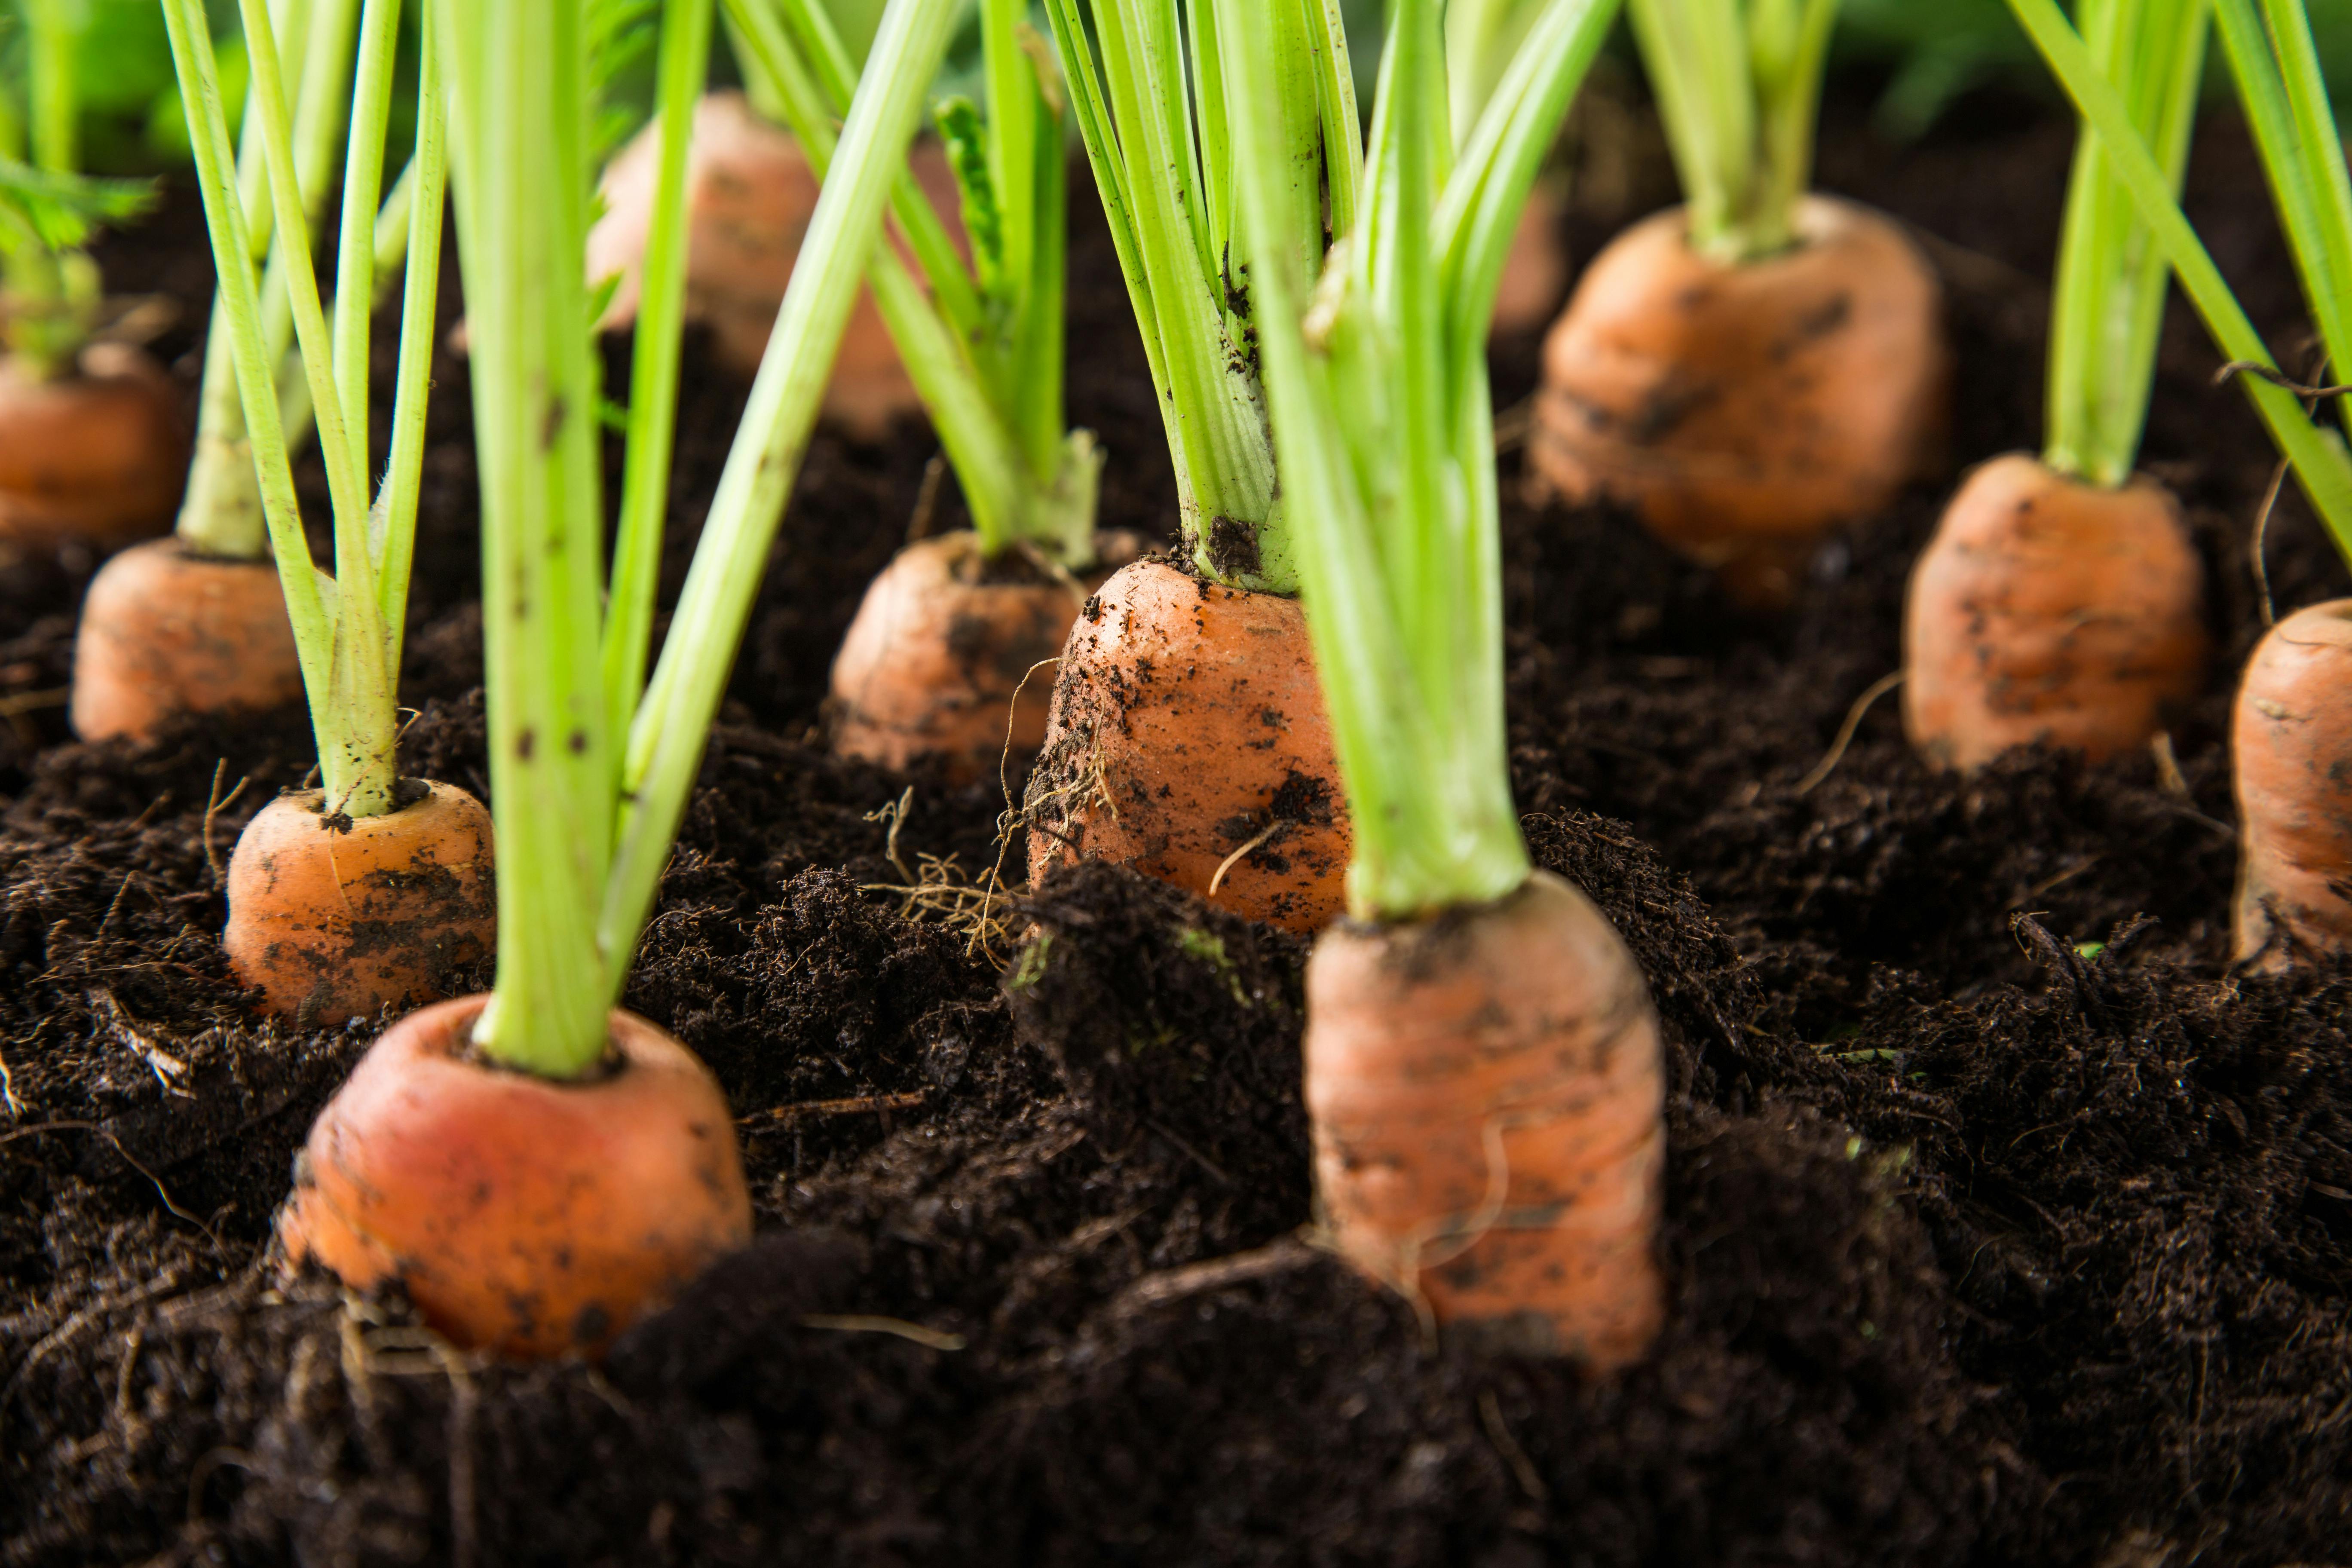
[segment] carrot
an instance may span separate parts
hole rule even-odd
[[[149,356],[127,344],[95,344],[82,352],[79,373],[52,379],[33,376],[13,360],[0,360],[0,540],[21,552],[47,552],[71,539],[108,551],[162,531],[169,524],[182,488],[189,446],[174,387]]]
[[[495,936],[493,829],[490,815],[469,793],[447,784],[404,779],[389,813],[355,818],[331,812],[323,790],[288,791],[256,815],[237,841],[226,879],[229,916],[223,944],[239,981],[265,993],[267,1010],[310,1026],[375,1016],[383,1006],[418,1004],[448,995],[456,969],[487,956]]]
[[[2343,760],[2352,753],[2352,598],[2309,605],[2281,621],[2266,634],[2248,664],[2235,705],[2232,731],[2233,766],[2242,833],[2234,921],[2236,959],[2263,969],[2278,970],[2312,957],[2352,951],[2352,786]]]
[[[427,1321],[456,1343],[523,1356],[595,1355],[710,1260],[749,1241],[751,1211],[727,1104],[706,1067],[668,1033],[630,1012],[613,1010],[607,1052],[597,1072],[569,1082],[505,1069],[470,1048],[472,1027],[489,1000],[478,995],[437,1004],[402,1019],[377,1042],[313,1125],[297,1165],[296,1185],[277,1223],[288,1268],[315,1259],[355,1290],[399,1280]]]
[[[1090,858],[1127,865],[1189,889],[1232,910],[1305,933],[1318,930],[1343,909],[1350,831],[1339,791],[1330,731],[1298,601],[1217,584],[1152,559],[1121,569],[1087,604],[1065,647],[1042,753],[1028,792],[1029,872],[1034,883],[1055,865]]]
[[[1656,536],[1696,563],[1717,570],[1727,592],[1742,604],[1769,608],[1790,600],[1820,539],[1833,524],[1872,514],[1938,463],[1946,416],[1948,360],[1941,332],[1939,284],[1928,264],[1895,223],[1853,204],[1815,195],[1795,211],[1796,247],[1731,264],[1692,249],[1687,213],[1678,208],[1637,224],[1596,257],[1547,341],[1530,454],[1539,478],[1571,504],[1610,500],[1630,507]]]
[[[916,542],[901,551],[870,585],[834,665],[831,679],[833,742],[835,752],[898,770],[936,757],[952,783],[993,777],[1005,752],[1033,753],[1045,742],[1053,666],[1087,592],[1101,587],[1105,572],[1056,581],[1019,553],[991,563],[976,532],[961,531]],[[1110,566],[1132,560],[1138,550],[1132,535],[1097,535],[1097,558]]]
[[[299,701],[305,690],[292,632],[285,612],[277,569],[268,559],[215,559],[168,537],[135,546],[112,557],[91,581],[77,631],[69,716],[75,731],[85,740],[150,740],[166,721],[179,714],[266,710]]]
[[[706,322],[721,362],[748,377],[761,361],[817,198],[820,183],[798,141],[758,114],[741,91],[707,93],[697,105],[688,157],[689,263],[687,307],[690,318]],[[589,276],[622,278],[601,324],[609,331],[635,319],[658,170],[657,134],[648,127],[614,158],[603,179],[604,216],[589,234]],[[859,438],[878,439],[897,418],[920,410],[919,401],[869,290],[859,295],[825,394],[824,413]],[[919,142],[908,161],[924,192],[942,213],[953,213],[957,190],[944,153],[935,142]]]
[[[1307,968],[1305,1077],[1323,1221],[1344,1257],[1433,1313],[1521,1353],[1566,1354],[1604,1373],[1638,1358],[1663,1321],[1664,1286],[1649,1244],[1662,1208],[1664,1075],[1657,1025],[1643,980],[1614,928],[1570,883],[1538,871],[1501,903],[1393,924],[1340,923],[1318,941]]]
[[[1904,623],[1904,717],[1910,742],[1931,763],[1974,770],[2010,747],[2035,744],[2073,748],[2096,762],[2143,747],[2200,689],[2211,650],[2202,616],[2203,569],[2170,492],[2145,476],[2110,489],[2055,472],[2032,456],[2013,453],[1979,467],[1957,494],[1912,573]]]

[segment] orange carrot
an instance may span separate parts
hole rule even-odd
[[[457,1343],[524,1356],[594,1355],[706,1264],[749,1241],[751,1215],[730,1112],[707,1068],[664,1029],[616,1008],[604,1069],[582,1080],[557,1080],[501,1068],[471,1052],[472,1026],[489,999],[478,995],[443,1003],[401,1019],[372,1049],[313,1125],[278,1227],[289,1267],[314,1258],[355,1290],[399,1280],[428,1322]]]
[[[816,202],[820,184],[795,139],[757,114],[741,91],[709,93],[697,106],[688,156],[688,318],[708,323],[720,361],[747,378],[757,370]],[[608,331],[634,321],[659,165],[657,130],[651,125],[616,156],[603,177],[604,214],[588,237],[591,279],[622,277],[602,324]],[[895,420],[922,408],[869,291],[861,291],[835,363],[824,403],[826,415],[859,438],[879,438]],[[910,168],[936,207],[951,216],[960,198],[944,152],[935,142],[922,141],[909,153]]]
[[[1693,253],[1681,208],[1648,219],[1624,233],[1592,262],[1547,342],[1530,457],[1541,479],[1574,505],[1608,499],[1631,507],[1654,533],[1694,562],[1717,570],[1729,595],[1758,608],[1786,603],[1827,529],[1883,509],[1907,481],[1932,471],[1940,459],[1948,396],[1938,283],[1926,260],[1894,222],[1846,202],[1811,196],[1796,211],[1797,248],[1732,266]]]
[[[2242,836],[2234,923],[2238,960],[2274,971],[2305,959],[2352,952],[2352,778],[2345,760],[2352,755],[2352,599],[2338,599],[2302,609],[2275,625],[2259,645],[2246,669],[2236,705],[2232,733],[2234,767]]]
[[[1905,721],[1913,746],[1939,767],[1974,769],[2012,746],[2037,744],[2076,749],[2096,762],[2144,746],[2201,687],[2211,647],[2202,618],[2203,569],[2170,492],[2145,476],[2111,489],[2060,474],[2032,456],[2012,453],[1979,467],[1956,495],[1911,576],[1905,616]]]
[[[136,545],[111,558],[90,583],[77,635],[70,720],[84,740],[151,738],[166,721],[181,713],[264,710],[299,701],[303,688],[293,636],[285,612],[277,569],[269,560],[225,559],[199,554],[173,538]]]
[[[1608,921],[1571,884],[1539,871],[1501,903],[1392,924],[1339,923],[1318,941],[1307,968],[1305,1073],[1323,1220],[1345,1257],[1442,1321],[1516,1352],[1570,1355],[1603,1373],[1638,1359],[1662,1324],[1664,1293],[1651,1246],[1662,1206],[1664,1073],[1656,1022],[1640,971]]]
[[[1219,585],[1159,560],[1124,567],[1089,601],[1065,647],[1042,755],[1028,792],[1029,870],[1034,882],[1054,865],[1092,858],[1127,865],[1189,889],[1234,911],[1302,932],[1318,930],[1345,908],[1345,873],[1351,839],[1329,728],[1298,601]]]
[[[47,551],[70,539],[110,550],[159,533],[169,525],[184,480],[189,444],[175,388],[148,355],[126,344],[96,344],[82,352],[80,374],[43,380],[27,374],[12,361],[0,360],[0,542],[26,552]]]
[[[361,818],[327,815],[324,792],[313,789],[284,793],[255,816],[240,837],[227,872],[229,918],[222,941],[233,968],[243,984],[266,993],[268,1009],[306,1026],[334,1025],[354,1016],[373,1018],[383,1006],[417,1005],[452,994],[455,969],[487,956],[495,939],[493,826],[489,814],[471,795],[452,785],[405,780],[394,793],[396,810]]]
[[[1087,592],[1100,587],[1108,570],[1056,581],[1017,553],[991,563],[973,531],[961,531],[911,543],[871,584],[834,665],[830,688],[835,750],[897,770],[936,757],[955,784],[994,776],[1009,746],[1013,754],[1034,752],[1044,742],[1055,662]],[[1097,557],[1107,568],[1130,562],[1139,551],[1133,535],[1097,534]]]

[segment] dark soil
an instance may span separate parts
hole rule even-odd
[[[68,744],[58,713],[81,560],[21,564],[0,581],[0,695],[16,698],[0,740],[0,1563],[1204,1563],[2256,1565],[2352,1560],[2352,976],[2231,977],[2224,951],[2233,851],[2224,725],[2231,673],[2263,624],[2248,536],[2271,458],[2186,319],[2170,338],[2147,458],[2195,507],[2228,659],[2174,744],[2184,791],[2155,764],[2021,754],[1963,784],[1912,762],[1886,702],[1818,788],[1799,791],[1858,693],[1895,666],[1902,579],[1936,515],[1934,488],[1839,540],[1786,624],[1746,626],[1622,519],[1515,508],[1507,521],[1516,777],[1538,858],[1593,893],[1650,975],[1672,1057],[1668,1333],[1649,1363],[1610,1384],[1424,1342],[1410,1311],[1315,1250],[1297,1057],[1300,944],[1117,871],[1068,872],[984,931],[951,930],[885,891],[925,854],[988,866],[1000,797],[831,761],[817,732],[825,668],[862,587],[904,534],[933,446],[913,426],[878,448],[820,438],[804,472],[627,1000],[704,1055],[740,1111],[760,1237],[624,1340],[604,1368],[488,1364],[439,1348],[397,1300],[349,1300],[318,1277],[278,1283],[264,1249],[296,1142],[376,1026],[294,1036],[250,1021],[219,953],[219,862],[252,809],[310,764],[300,714],[189,725],[147,750]],[[1982,97],[1916,149],[1873,142],[1856,97],[1832,112],[1822,180],[1920,224],[1950,284],[1962,374],[1958,458],[2034,443],[2041,317],[2070,132],[2035,105]],[[410,652],[408,770],[484,790],[465,374],[443,364]],[[1110,448],[1105,523],[1160,531],[1173,509],[1164,447],[1107,243],[1089,221],[1076,244],[1072,403]],[[2197,153],[2192,207],[2283,351],[2304,329],[2243,134],[2217,120]],[[1669,195],[1655,133],[1607,90],[1580,112],[1577,254]],[[117,280],[190,302],[162,350],[191,381],[205,286],[187,200],[110,249]],[[670,565],[682,570],[743,390],[699,363],[688,374]],[[2269,588],[2282,609],[2345,591],[2342,567],[2291,496],[2268,529]],[[1530,389],[1533,338],[1496,345],[1499,404]]]

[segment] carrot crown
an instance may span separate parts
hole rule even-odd
[[[1503,897],[1525,880],[1528,866],[1508,778],[1504,707],[1498,510],[1486,339],[1506,250],[1548,144],[1614,16],[1614,0],[1546,0],[1511,65],[1458,151],[1449,136],[1438,0],[1398,0],[1392,6],[1366,163],[1365,199],[1316,279],[1294,237],[1319,211],[1312,169],[1285,139],[1286,117],[1305,107],[1305,89],[1275,75],[1269,6],[1220,6],[1222,59],[1238,105],[1233,151],[1263,363],[1304,583],[1303,595],[1356,833],[1349,906],[1360,918],[1402,918]]]
[[[152,202],[152,188],[145,182],[84,178],[79,174],[79,53],[88,16],[61,0],[27,0],[22,6],[26,40],[20,91],[24,111],[19,115],[16,91],[0,93],[0,342],[20,370],[45,380],[68,370],[99,326],[104,300],[98,268],[82,249],[96,226],[136,216]]]
[[[472,341],[471,371],[482,496],[488,749],[499,857],[498,983],[476,1031],[478,1047],[515,1067],[558,1078],[587,1071],[605,1051],[608,1022],[657,888],[835,355],[926,90],[943,54],[957,0],[891,0],[845,125],[655,669],[644,677],[674,398],[685,234],[684,142],[707,68],[713,0],[672,0],[662,15],[657,72],[662,153],[636,355],[669,364],[631,406],[619,542],[609,584],[601,568],[600,395],[584,254],[593,175],[588,0],[432,0],[428,9],[448,44],[455,203]]]
[[[2128,193],[2137,213],[2222,353],[2242,371],[2238,379],[2343,553],[2352,561],[2352,460],[2335,420],[2317,421],[2273,360],[2179,205],[2159,159],[2134,121],[2131,107],[2053,0],[2008,0],[2011,7],[2098,140],[2108,169]],[[2247,113],[2324,346],[2333,365],[2352,363],[2352,187],[2302,0],[2212,0],[2232,79]]]
[[[330,810],[360,817],[394,810],[398,730],[396,689],[423,451],[445,174],[438,44],[429,22],[421,39],[415,200],[408,205],[408,267],[391,447],[382,489],[369,497],[369,341],[383,168],[400,24],[400,0],[366,0],[350,83],[325,72],[309,83],[313,105],[343,97],[350,106],[334,316],[330,324],[312,268],[306,198],[278,46],[264,0],[240,0],[251,73],[247,121],[260,144],[257,166],[275,226],[270,258],[290,310],[303,374],[295,392],[282,391],[251,259],[257,252],[226,124],[218,69],[202,0],[166,0],[165,8],[220,284],[215,338],[227,341],[257,488],[301,664]],[[336,574],[328,579],[312,565],[289,462],[286,402],[305,393],[313,410],[331,494]],[[352,4],[312,15],[330,35],[320,47],[329,58],[348,58]]]
[[[877,251],[871,264],[877,304],[959,479],[984,551],[992,556],[1024,541],[1066,567],[1090,565],[1102,456],[1090,432],[1066,427],[1063,391],[1066,203],[1062,81],[1025,20],[1026,0],[982,0],[980,12],[989,117],[961,98],[943,105],[937,119],[959,184],[971,261],[968,267],[911,174],[894,187],[892,211],[908,243],[906,258],[894,246]],[[831,163],[839,117],[858,73],[823,0],[726,0],[738,59],[761,108],[788,123],[821,179]]]
[[[2086,127],[2078,137],[2053,292],[2048,374],[2047,465],[2111,489],[2132,473],[2146,420],[2168,274],[2167,264],[2095,132]],[[2186,162],[2202,71],[2209,0],[2084,0],[2077,13],[2094,63],[2111,82],[2177,195]]]
[[[1324,202],[1297,204],[1276,239],[1292,269],[1309,277],[1323,262],[1327,232],[1344,233],[1356,222],[1361,158],[1354,91],[1337,0],[1202,0],[1181,9],[1176,0],[1048,0],[1048,11],[1078,122],[1142,335],[1175,463],[1185,547],[1201,572],[1236,587],[1293,594],[1299,583],[1285,487],[1280,484],[1258,376],[1258,307],[1237,268],[1234,122],[1244,108],[1223,58],[1225,35],[1243,27],[1270,52],[1261,65],[1279,92],[1276,157],[1291,159],[1293,177],[1319,190]]]
[[[1768,257],[1795,245],[1794,214],[1810,184],[1821,84],[1837,0],[1627,0],[1628,9],[1686,197],[1693,249],[1732,264]]]

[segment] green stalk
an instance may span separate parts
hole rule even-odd
[[[2070,97],[2100,137],[2115,174],[2126,185],[2180,283],[2223,353],[2230,359],[2276,370],[2268,351],[2178,204],[2154,155],[2132,124],[2127,108],[2053,0],[2008,0],[2014,13]],[[2352,457],[2337,435],[2313,423],[2294,394],[2255,374],[2238,378],[2342,552],[2352,561]],[[2288,232],[2300,255],[2304,245],[2291,220]],[[2230,0],[2222,0],[2221,14],[2226,17]],[[2307,268],[2315,258],[2301,257]]]
[[[73,0],[25,0],[30,95],[31,150],[36,166],[51,173],[72,174],[79,170],[79,129],[78,57],[81,33],[79,7]]]
[[[2101,140],[2086,129],[2078,138],[2055,280],[2048,373],[2048,467],[2109,489],[2130,478],[2145,426],[2169,270],[2124,184],[2112,174]],[[2176,196],[2185,167],[2203,64],[2208,0],[2085,0],[2080,13],[2093,60],[2117,89],[2136,127],[2154,152]]]
[[[1654,91],[1688,205],[1692,249],[1732,265],[1759,259],[1795,245],[1795,212],[1809,186],[1822,78],[1838,0],[1627,0],[1630,16]]]
[[[775,531],[814,424],[829,368],[856,296],[864,260],[877,249],[885,200],[902,172],[923,97],[943,59],[956,0],[890,0],[814,215],[650,687],[629,734],[618,849],[604,893],[598,928],[606,999],[617,998],[676,835]]]
[[[869,276],[879,310],[960,480],[983,553],[993,556],[1026,540],[1068,568],[1091,563],[1101,455],[1088,432],[1065,430],[1062,386],[1066,200],[1059,126],[1039,61],[1019,44],[1020,6],[1006,0],[987,0],[981,19],[993,115],[983,135],[970,105],[950,106],[949,116],[981,172],[962,171],[977,279],[949,246],[941,260],[918,244],[913,273],[892,247],[876,253]],[[809,0],[772,0],[769,7],[730,2],[748,79],[791,128],[821,180],[834,159],[834,127],[850,79],[846,58],[821,6]],[[949,300],[967,295],[974,301],[970,325],[960,326]]]
[[[1234,22],[1225,5],[1196,4],[1181,15],[1175,0],[1048,0],[1048,10],[1078,123],[1143,338],[1174,458],[1185,547],[1200,572],[1232,585],[1260,591],[1296,593],[1298,572],[1254,357],[1247,350],[1258,312],[1232,258],[1234,119],[1241,111],[1231,59]],[[1319,0],[1283,0],[1246,22],[1270,50],[1265,79],[1279,110],[1286,182],[1327,192],[1333,222],[1353,222],[1362,153],[1355,136],[1345,41],[1333,6]],[[1321,263],[1324,206],[1293,200],[1284,205],[1281,253],[1308,269]]]
[[[1614,0],[1548,0],[1447,172],[1445,153],[1454,139],[1436,60],[1437,0],[1396,0],[1376,109],[1364,212],[1317,282],[1287,240],[1300,216],[1278,78],[1276,17],[1248,0],[1223,0],[1224,58],[1235,106],[1235,163],[1268,396],[1304,573],[1307,618],[1356,830],[1349,902],[1359,919],[1401,919],[1502,898],[1526,879],[1528,862],[1509,787],[1503,697],[1499,525],[1484,333],[1512,232],[1550,138],[1614,17]]]
[[[633,336],[632,374],[624,476],[608,616],[601,648],[610,731],[623,734],[642,694],[655,611],[676,418],[687,283],[687,163],[695,106],[708,71],[712,29],[713,0],[679,0],[665,8],[659,47],[656,100],[660,161],[648,246],[644,258],[640,303]]]

